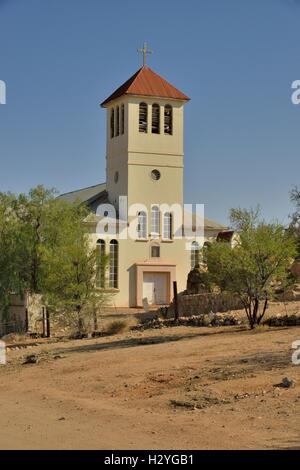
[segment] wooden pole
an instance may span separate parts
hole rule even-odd
[[[50,338],[51,334],[50,327],[50,314],[48,309],[46,309],[46,337],[49,338]]]
[[[29,329],[29,323],[28,308],[26,308],[25,311],[25,332],[28,333]]]
[[[174,320],[177,321],[179,320],[178,300],[177,285],[177,281],[173,281],[173,285],[174,299]]]
[[[42,337],[45,337],[46,336],[45,329],[45,307],[42,307]]]

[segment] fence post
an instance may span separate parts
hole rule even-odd
[[[28,333],[29,329],[29,317],[28,308],[26,308],[25,311],[25,332]]]
[[[5,365],[6,363],[6,346],[5,342],[0,340],[0,363],[1,365]]]
[[[45,307],[42,307],[42,337],[45,337],[46,336],[45,327]]]
[[[50,338],[51,334],[50,327],[50,314],[48,309],[46,308],[46,336],[48,338]]]
[[[177,285],[177,281],[173,281],[173,285],[174,299],[174,320],[177,321],[179,320],[178,300]]]

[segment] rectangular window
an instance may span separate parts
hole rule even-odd
[[[151,257],[154,258],[159,258],[160,256],[160,247],[158,246],[152,246],[151,249]]]

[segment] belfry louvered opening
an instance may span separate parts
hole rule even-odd
[[[116,111],[116,136],[119,136],[120,132],[120,110],[119,106],[117,106]]]
[[[172,135],[173,133],[173,111],[172,106],[168,105],[166,105],[164,109],[164,132],[165,134]]]
[[[121,133],[123,136],[125,129],[125,111],[124,104],[122,104],[121,107]]]
[[[152,107],[152,133],[155,134],[159,134],[160,132],[160,106],[157,104],[153,104]]]
[[[114,108],[111,109],[110,126],[110,135],[112,139],[114,137],[115,127],[115,121],[114,112]]]
[[[139,106],[139,132],[143,133],[147,133],[148,121],[148,108],[146,103],[142,102]]]

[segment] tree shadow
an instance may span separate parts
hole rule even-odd
[[[55,351],[68,352],[91,352],[116,349],[123,349],[141,346],[148,346],[180,341],[199,338],[208,336],[223,335],[233,335],[237,333],[252,333],[248,328],[238,327],[239,328],[217,331],[209,331],[193,333],[189,333],[181,335],[176,334],[172,334],[161,336],[137,337],[125,338],[120,340],[102,343],[87,344],[58,349]],[[95,341],[94,339],[84,341]]]
[[[119,319],[124,320],[136,319],[139,323],[141,323],[152,319],[157,317],[159,315],[158,314],[157,310],[149,310],[148,312],[142,311],[129,312],[125,313],[109,311],[104,314],[99,315],[99,320],[102,321],[111,321]]]

